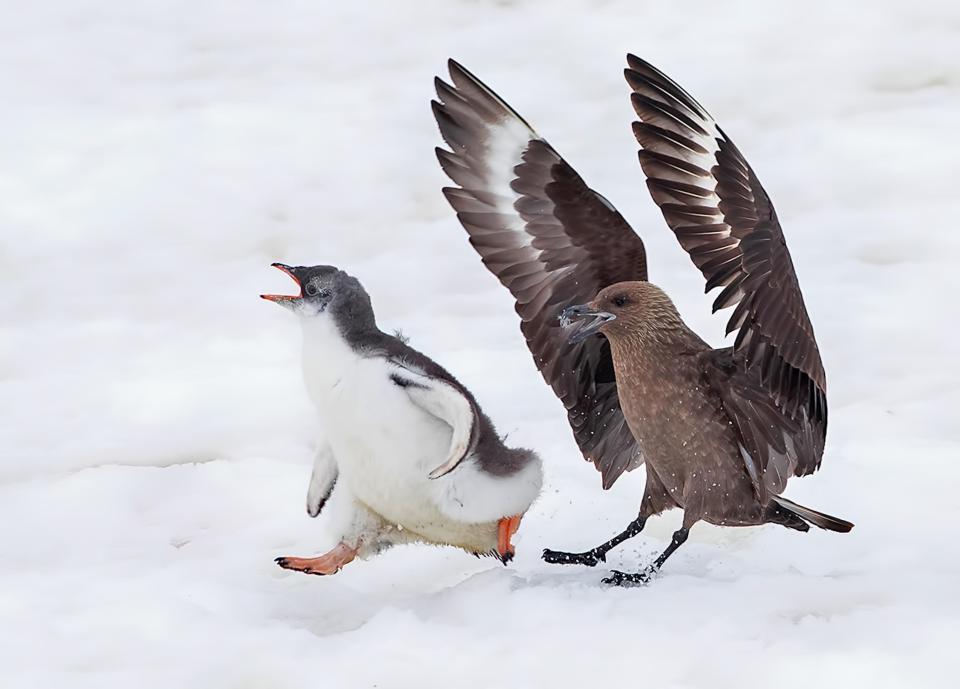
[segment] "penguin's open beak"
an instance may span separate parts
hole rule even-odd
[[[300,289],[300,294],[294,295],[261,294],[260,298],[288,307],[292,307],[293,303],[299,300],[303,297],[303,288],[301,283],[294,273],[292,268],[286,265],[279,263],[272,263],[271,266],[277,268],[291,277],[297,284]]]
[[[568,339],[572,343],[578,343],[590,336],[598,333],[604,324],[616,319],[615,315],[608,312],[601,311],[588,304],[569,306],[561,312],[560,318],[561,326],[565,328],[573,326]]]

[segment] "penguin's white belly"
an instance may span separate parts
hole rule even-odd
[[[497,524],[501,518],[525,513],[540,491],[542,472],[539,460],[529,462],[522,470],[509,476],[495,476],[484,471],[475,459],[468,456],[451,472],[431,481],[430,472],[450,460],[453,427],[414,402],[409,391],[390,379],[392,374],[403,374],[403,368],[383,358],[349,346],[330,318],[322,315],[302,319],[304,339],[303,371],[308,392],[317,407],[338,469],[338,484],[385,521],[404,528],[422,540],[459,546],[474,552],[489,552],[497,546]]]
[[[334,377],[318,376],[308,382],[336,459],[340,475],[356,498],[385,519],[434,541],[451,542],[455,532],[468,525],[456,523],[439,510],[434,500],[435,489],[428,475],[432,469],[446,461],[451,441],[452,428],[414,404],[404,390],[390,379],[391,368],[383,358],[359,358],[341,364]]]

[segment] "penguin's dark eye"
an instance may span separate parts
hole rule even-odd
[[[622,307],[626,306],[629,302],[628,298],[622,295],[618,295],[612,299],[612,303],[618,307]]]
[[[314,283],[309,283],[305,288],[305,294],[309,296],[314,296],[318,294],[318,289]]]

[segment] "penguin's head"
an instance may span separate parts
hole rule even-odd
[[[336,267],[327,265],[291,267],[280,263],[270,264],[287,274],[297,283],[300,290],[299,295],[283,295],[267,294],[259,295],[263,298],[285,307],[304,318],[314,318],[320,316],[331,316],[341,325],[353,328],[374,324],[374,318],[370,298],[358,280]]]

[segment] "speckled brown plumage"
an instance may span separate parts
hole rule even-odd
[[[642,583],[685,541],[689,527],[701,520],[725,526],[773,523],[804,531],[812,524],[833,531],[849,531],[851,523],[793,503],[781,496],[790,476],[813,473],[821,463],[827,422],[826,377],[812,328],[776,212],[751,167],[702,106],[667,76],[641,59],[628,55],[626,75],[639,121],[633,125],[649,190],[681,244],[706,279],[706,290],[721,289],[713,310],[735,307],[726,332],[738,331],[733,347],[714,350],[684,325],[668,296],[646,281],[646,259],[638,239],[609,203],[590,189],[544,140],[486,86],[453,62],[450,70],[456,89],[439,82],[435,113],[450,151],[437,150],[445,172],[463,188],[444,190],[486,264],[516,296],[524,330],[538,367],[570,409],[570,420],[584,455],[597,461],[606,487],[638,461],[622,462],[623,435],[602,424],[576,425],[584,410],[615,410],[617,424],[625,424],[647,464],[647,483],[638,518],[616,537],[586,553],[544,552],[548,562],[597,564],[610,549],[639,532],[649,516],[674,507],[684,508],[683,526],[651,568],[638,574],[613,573],[610,583]],[[590,303],[564,308],[568,343],[561,343],[549,320],[588,288]],[[612,389],[615,397],[597,394]]]
[[[789,476],[799,472],[800,452],[810,431],[758,381],[753,381],[735,362],[735,349],[714,350],[684,324],[670,299],[661,289],[647,282],[624,282],[605,288],[590,303],[566,308],[565,319],[587,322],[576,334],[601,333],[610,343],[621,403],[628,426],[643,450],[647,468],[647,482],[638,518],[620,536],[586,553],[544,552],[548,562],[595,565],[614,546],[641,531],[648,517],[677,506],[684,510],[683,524],[668,549],[651,568],[638,574],[614,573],[608,583],[643,583],[687,537],[688,530],[700,520],[722,526],[744,526],[774,523],[805,532],[810,524],[834,531],[849,531],[851,524],[779,497]],[[770,435],[777,435],[781,452],[767,447],[767,464],[758,466],[758,455],[751,453],[737,419],[742,410],[732,410],[726,402],[735,394],[749,400],[756,414],[755,423],[763,423]]]

